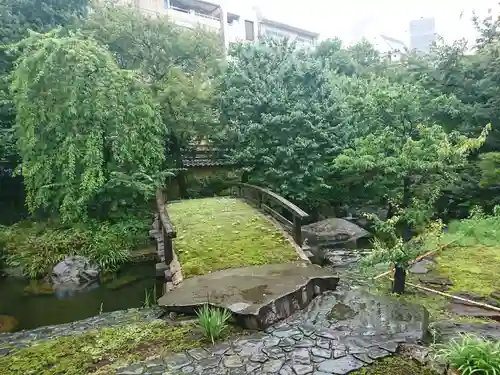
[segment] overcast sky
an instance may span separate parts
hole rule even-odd
[[[236,0],[225,0],[234,3],[240,3],[245,6],[258,5],[265,17],[315,31],[319,32],[322,37],[332,37],[337,36],[349,43],[363,34],[379,33],[406,41],[409,21],[413,19],[430,16],[436,18],[436,31],[448,40],[462,37],[473,38],[474,33],[470,20],[473,8],[480,14],[485,14],[489,8],[498,9],[498,0],[341,0]],[[459,17],[463,11],[462,21]]]

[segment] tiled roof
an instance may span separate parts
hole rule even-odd
[[[200,147],[191,155],[186,156],[183,161],[183,166],[187,168],[205,167],[224,166],[234,165],[235,164],[223,156],[221,150],[213,148],[206,147]]]

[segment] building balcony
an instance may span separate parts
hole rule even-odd
[[[216,31],[220,30],[221,26],[220,15],[220,8],[218,5],[207,2],[196,0],[164,0],[164,8],[162,13],[167,15],[175,23],[185,27],[193,28],[199,26],[204,26]]]

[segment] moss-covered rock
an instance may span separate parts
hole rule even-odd
[[[17,319],[11,316],[4,315],[0,315],[0,333],[3,332],[10,332],[14,330],[17,327],[18,323]]]
[[[54,289],[52,285],[50,283],[38,280],[31,280],[29,284],[24,288],[24,294],[29,295],[50,295],[54,293]]]

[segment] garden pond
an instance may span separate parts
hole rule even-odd
[[[124,267],[115,277],[104,278],[94,286],[69,296],[58,295],[52,291],[49,285],[37,284],[36,282],[25,279],[13,277],[0,278],[0,333],[2,329],[2,319],[4,328],[8,325],[16,325],[7,330],[15,331],[72,322],[90,317],[105,312],[141,307],[147,302],[154,303],[161,292],[162,288],[161,282],[157,282],[155,278],[155,262],[141,262]],[[156,291],[157,297],[153,296]]]

